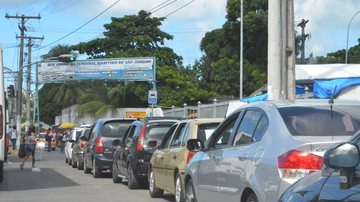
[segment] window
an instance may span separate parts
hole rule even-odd
[[[252,110],[247,110],[241,122],[236,134],[234,141],[234,145],[244,145],[249,143],[252,142],[253,134],[254,134],[260,120],[262,116],[262,113],[258,111]]]
[[[96,138],[96,134],[98,130],[99,124],[99,122],[96,122],[96,123],[91,130],[90,135],[90,139],[92,139]]]
[[[216,148],[220,148],[227,145],[233,130],[235,124],[241,112],[239,112],[234,114],[228,118],[219,126],[219,130],[213,135],[211,141],[211,146],[209,147]]]
[[[168,148],[170,143],[170,141],[176,128],[177,128],[178,124],[175,124],[172,126],[171,127],[165,136],[162,142],[161,147],[164,148]]]
[[[102,136],[107,137],[111,137],[122,138],[127,130],[131,123],[129,122],[116,121],[112,121],[110,122],[106,122],[103,127],[102,130]]]
[[[202,124],[198,126],[197,137],[199,139],[203,141],[203,142],[207,142],[206,141],[211,135],[219,124],[220,123],[210,123],[206,124]]]
[[[134,126],[129,126],[131,127],[129,131],[128,132],[128,133],[125,138],[127,139],[125,139],[125,143],[127,143],[132,142],[132,138],[134,134],[136,126],[132,125]]]
[[[267,115],[262,115],[261,119],[260,120],[253,136],[253,141],[257,141],[261,140],[261,139],[263,136],[268,126],[268,120],[266,116]]]
[[[186,128],[187,124],[185,123],[181,123],[179,127],[176,131],[176,132],[173,137],[170,144],[170,147],[180,147],[182,145],[182,141],[185,135],[186,135],[187,127]]]
[[[355,106],[347,105],[334,105],[331,111],[329,104],[322,106],[294,106],[278,108],[279,111],[290,133],[295,136],[351,136],[360,129],[360,111],[359,107]],[[321,119],[321,124],[318,123]]]

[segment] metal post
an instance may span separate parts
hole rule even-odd
[[[349,63],[348,62],[348,46],[349,34],[349,30],[352,22],[356,15],[358,15],[360,12],[360,10],[356,12],[352,17],[348,25],[347,34],[346,45],[345,60],[345,64]]]
[[[174,117],[174,113],[175,107],[173,104],[171,108],[172,116],[173,117]]]
[[[216,109],[217,99],[216,98],[212,101],[214,102],[213,105],[213,118],[216,118],[217,114]]]
[[[27,80],[26,97],[26,124],[25,131],[28,131],[30,124],[30,103],[31,85],[31,48],[33,44],[32,45],[32,40],[30,37],[28,40],[28,58],[27,75]]]
[[[201,103],[199,100],[197,103],[198,107],[197,105],[197,117],[200,118],[201,118],[200,109],[201,111]]]
[[[185,102],[183,106],[184,106],[183,110],[184,108],[184,116],[186,119],[187,115],[187,104]]]
[[[242,99],[243,95],[243,0],[241,0],[240,10],[241,15],[240,24],[240,89],[239,96],[240,100]]]

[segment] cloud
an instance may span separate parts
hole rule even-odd
[[[336,51],[340,49],[345,49],[347,28],[350,20],[354,13],[360,10],[360,1],[356,0],[295,0],[295,18],[296,24],[302,19],[310,20],[305,29],[306,33],[311,33],[311,39],[307,41],[306,46],[307,55],[313,52],[315,56],[324,55],[327,53]],[[349,46],[356,44],[356,38],[359,38],[360,30],[356,29],[360,24],[360,13],[352,23],[350,30]],[[300,32],[300,28],[296,28]]]

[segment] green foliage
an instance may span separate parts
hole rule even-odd
[[[96,114],[94,115],[98,117],[101,115],[105,114],[108,110],[112,108],[112,106],[111,106],[99,101],[92,101],[90,102],[89,102],[79,106],[78,111],[79,115],[82,116],[86,114]]]

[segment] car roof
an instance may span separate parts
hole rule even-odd
[[[192,123],[197,124],[212,123],[219,123],[223,121],[225,119],[223,118],[198,118],[196,119],[192,119],[182,120],[181,123]]]
[[[293,102],[288,101],[284,100],[268,101],[263,101],[259,102],[251,103],[240,108],[245,108],[259,106],[264,106],[272,105],[278,108],[296,106],[314,106],[325,105],[329,105],[329,100],[331,99],[298,99]],[[360,106],[360,101],[354,100],[344,100],[334,99],[334,106],[339,105],[353,105]]]

